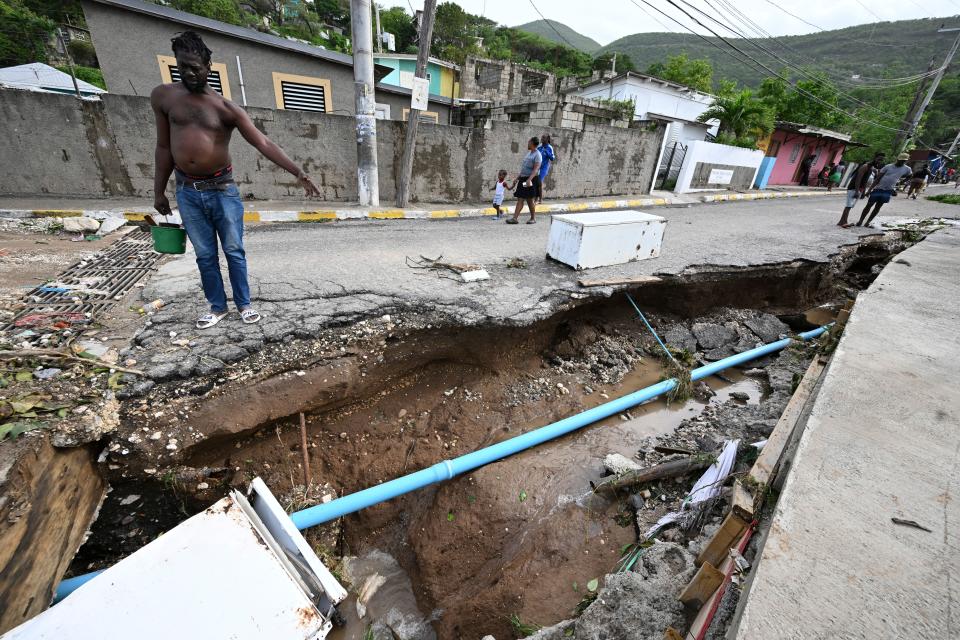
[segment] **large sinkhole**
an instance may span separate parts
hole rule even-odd
[[[652,384],[667,376],[658,348],[622,293],[594,300],[528,327],[492,326],[403,330],[398,319],[369,321],[375,331],[355,331],[348,357],[328,359],[269,383],[240,385],[204,419],[242,425],[233,431],[206,430],[208,436],[187,449],[176,467],[113,475],[113,489],[71,569],[74,574],[110,565],[255,476],[262,477],[287,510],[296,510],[383,482],[536,428]],[[713,453],[727,437],[756,442],[768,435],[817,346],[795,347],[703,381],[685,401],[655,400],[533,449],[305,532],[307,539],[354,594],[340,608],[345,623],[332,638],[365,638],[373,623],[388,627],[397,638],[509,638],[521,634],[519,622],[548,625],[574,616],[590,582],[614,570],[626,548],[659,516],[678,505],[695,477],[661,480],[630,496],[601,497],[591,488],[605,473],[604,458],[615,453],[644,466],[663,460],[670,450]],[[697,360],[715,360],[826,322],[874,276],[898,245],[878,245],[866,250],[854,248],[830,264],[795,263],[730,271],[705,269],[631,292],[662,336]],[[305,412],[312,484],[305,488],[298,412]],[[286,417],[257,422],[267,403]]]

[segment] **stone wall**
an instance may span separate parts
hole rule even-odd
[[[147,97],[104,95],[100,101],[79,101],[71,96],[0,90],[0,139],[12,141],[0,147],[0,163],[4,173],[0,193],[19,196],[50,195],[90,197],[133,196],[152,200],[155,135],[153,114]],[[663,136],[663,128],[631,129],[588,125],[582,131],[507,122],[490,122],[488,129],[420,124],[411,190],[412,202],[486,202],[500,167],[515,175],[530,137],[550,133],[559,159],[545,185],[551,197],[580,197],[647,193]],[[247,109],[254,124],[308,171],[321,190],[322,201],[354,201],[357,193],[355,119],[349,116],[251,108]],[[247,199],[302,199],[303,193],[290,175],[273,165],[236,135],[230,149],[240,192]],[[406,123],[391,120],[377,122],[381,198],[385,206],[393,200]]]
[[[543,95],[556,95],[558,82],[554,74],[541,70],[508,61],[468,57],[465,62],[461,76],[461,98],[469,100],[483,100],[487,101],[510,100],[517,98],[527,98]]]
[[[526,124],[536,127],[552,127],[582,131],[590,125],[602,125],[625,128],[630,126],[632,118],[630,114],[625,118],[617,111],[606,106],[599,101],[570,95],[553,95],[528,98],[518,98],[486,104],[467,105],[458,110],[459,123],[469,127],[485,127],[488,121],[512,122]]]

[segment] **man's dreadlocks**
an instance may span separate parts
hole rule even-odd
[[[205,64],[210,64],[212,52],[204,43],[199,34],[192,30],[188,30],[179,34],[171,40],[172,44],[172,49],[175,55],[179,53],[190,53],[198,55]]]

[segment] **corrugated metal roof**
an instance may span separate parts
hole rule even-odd
[[[57,92],[74,92],[74,85],[70,75],[46,64],[37,62],[0,69],[0,85],[13,88],[32,90],[45,90]],[[81,92],[85,94],[99,94],[106,93],[106,91],[94,85],[78,79],[77,83]]]

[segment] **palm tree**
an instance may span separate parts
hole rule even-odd
[[[768,108],[761,100],[754,98],[751,91],[746,89],[738,92],[718,95],[709,108],[696,119],[701,122],[712,120],[720,120],[718,135],[726,134],[735,138],[743,138],[749,134],[763,136],[772,129],[773,117]]]

